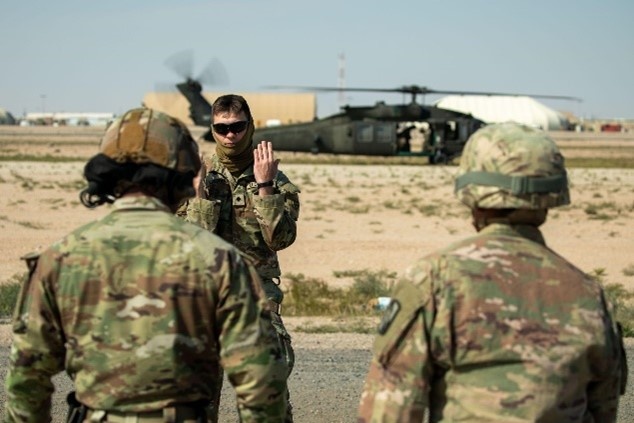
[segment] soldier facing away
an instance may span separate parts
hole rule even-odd
[[[130,110],[108,127],[102,140],[99,153],[87,163],[83,172],[89,184],[80,197],[87,208],[113,202],[113,210],[105,217],[76,229],[39,255],[29,257],[30,276],[22,288],[15,311],[13,329],[14,338],[6,384],[8,396],[6,415],[7,422],[50,422],[52,376],[65,369],[74,383],[75,398],[72,421],[207,422],[206,407],[222,384],[216,379],[221,365],[235,389],[239,412],[243,421],[282,421],[286,411],[286,379],[279,376],[287,371],[257,273],[236,248],[211,233],[173,215],[179,203],[194,195],[193,179],[201,167],[198,149],[187,128],[179,121],[157,111],[143,108]]]
[[[421,422],[427,412],[430,422],[598,422],[607,423],[616,421],[619,396],[625,392],[627,369],[619,326],[614,320],[600,284],[547,247],[539,226],[545,222],[548,208],[569,204],[568,181],[563,159],[554,142],[541,131],[517,124],[506,123],[487,126],[473,134],[464,149],[455,186],[457,197],[471,209],[476,235],[453,244],[420,260],[407,270],[405,277],[395,288],[392,299],[379,326],[373,357],[360,402],[358,422]]]
[[[207,168],[203,165],[196,197],[182,206],[178,213],[187,220],[217,234],[237,247],[253,260],[255,268],[262,281],[275,327],[289,367],[288,376],[294,366],[294,354],[290,336],[283,323],[281,316],[283,293],[279,286],[281,273],[277,252],[292,245],[296,238],[299,212],[299,188],[291,182],[285,174],[278,170],[279,160],[275,158],[272,144],[264,140],[255,147],[253,142],[254,122],[248,103],[241,95],[227,94],[217,98],[212,105],[212,133],[217,146]],[[289,401],[286,422],[292,422],[292,408]]]

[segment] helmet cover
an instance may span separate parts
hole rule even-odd
[[[460,166],[455,183],[455,192],[459,200],[471,208],[516,209],[540,209],[566,205],[570,203],[567,175],[564,163],[564,159],[554,141],[543,131],[524,125],[511,122],[487,125],[475,132],[468,140],[461,156]]]
[[[110,124],[101,140],[100,147],[100,153],[120,163],[155,164],[182,173],[192,172],[197,173],[201,165],[197,145],[186,126],[179,120],[156,110],[145,108],[137,108],[128,111]]]

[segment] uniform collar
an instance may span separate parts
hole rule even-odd
[[[117,199],[113,205],[115,210],[129,210],[136,209],[153,210],[170,212],[170,209],[163,203],[155,197],[147,196],[133,196],[129,195]]]
[[[546,244],[543,235],[537,226],[521,224],[516,225],[512,225],[500,223],[492,223],[482,229],[479,233],[485,235],[501,235],[521,237],[526,238],[545,246]]]
[[[211,161],[211,170],[221,174],[229,180],[236,181],[244,177],[248,177],[253,175],[253,166],[248,166],[240,175],[236,176],[232,175],[230,171],[224,166],[217,155],[213,155]]]

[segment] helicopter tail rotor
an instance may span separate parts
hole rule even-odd
[[[222,86],[228,85],[229,81],[229,77],[227,72],[224,66],[218,58],[212,58],[203,69],[198,76],[196,80],[205,85]]]
[[[189,82],[196,82],[202,85],[224,86],[228,84],[229,80],[228,74],[224,66],[220,60],[216,58],[212,58],[198,75],[194,75],[194,57],[193,50],[189,49],[178,52],[169,57],[165,62],[166,66],[173,71],[183,80]]]
[[[175,53],[169,57],[165,61],[165,65],[170,69],[175,72],[178,76],[184,80],[193,79],[194,59],[193,50],[189,49]]]
[[[172,85],[185,97],[189,104],[189,116],[191,120],[195,125],[200,126],[209,127],[211,119],[211,105],[205,97],[203,93],[203,85],[209,85],[218,86],[227,85],[229,80],[228,74],[225,68],[218,58],[212,58],[198,75],[194,77],[194,52],[190,49],[175,53],[165,60],[165,65],[173,71],[181,78],[181,82]]]

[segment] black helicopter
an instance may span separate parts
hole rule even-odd
[[[379,156],[410,155],[427,156],[430,164],[445,163],[460,155],[465,144],[470,135],[486,123],[468,114],[433,106],[420,104],[416,100],[417,95],[442,94],[504,96],[524,96],[524,94],[445,90],[436,90],[415,84],[392,89],[376,88],[347,88],[274,86],[267,89],[291,89],[309,91],[331,91],[400,93],[412,96],[409,104],[389,105],[381,101],[372,106],[344,106],[339,113],[320,119],[307,122],[257,128],[254,134],[255,140],[269,140],[277,151],[282,151]],[[211,118],[211,105],[202,95],[202,78],[215,84],[228,79],[222,65],[216,60],[212,61],[201,74],[201,78],[192,78],[191,73],[193,59],[185,52],[174,56],[165,63],[186,79],[175,87],[188,99],[190,116],[195,125],[210,128]],[[544,95],[527,95],[533,97],[557,99],[578,100],[572,97]],[[202,137],[206,141],[214,141],[209,128]]]
[[[445,163],[460,155],[465,144],[470,135],[486,123],[472,115],[435,106],[419,104],[416,100],[417,95],[438,94],[505,96],[524,96],[524,94],[445,90],[436,90],[416,85],[410,85],[392,89],[374,88],[287,87],[283,86],[267,87],[274,89],[298,89],[310,91],[336,91],[377,92],[409,94],[412,100],[407,104],[389,105],[384,102],[378,102],[373,106],[344,106],[339,113],[309,122],[256,129],[255,136],[272,142],[275,148],[282,151],[306,151],[317,153],[390,156],[394,155],[413,156],[427,156],[430,164]],[[528,95],[532,97],[573,100],[579,100],[573,97],[544,95]],[[417,139],[417,148],[412,147]]]
[[[392,156],[397,155],[428,155],[430,163],[445,162],[460,154],[464,143],[470,134],[486,123],[470,115],[433,106],[425,106],[416,102],[416,95],[426,92],[422,87],[410,86],[392,90],[355,88],[345,89],[345,91],[367,91],[398,92],[412,95],[412,100],[409,104],[389,105],[384,102],[378,102],[373,106],[345,106],[336,114],[310,122],[255,129],[257,138],[271,141],[276,149],[283,151],[287,150],[339,154]],[[318,87],[301,88],[313,91],[333,91],[342,89]],[[411,146],[417,139],[421,141],[416,149]]]

